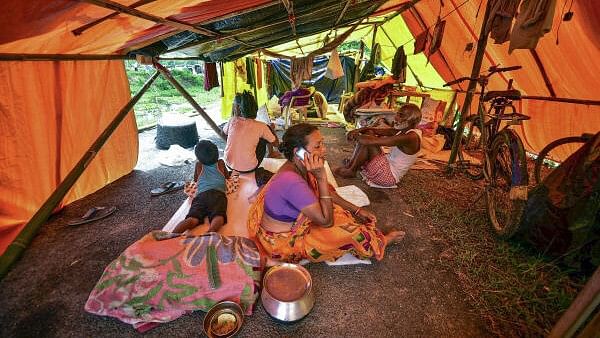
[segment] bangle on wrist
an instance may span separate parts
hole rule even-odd
[[[333,197],[328,195],[324,195],[319,197],[321,199],[332,199]]]
[[[355,210],[354,215],[358,215],[358,214],[362,209],[363,208],[359,207]]]

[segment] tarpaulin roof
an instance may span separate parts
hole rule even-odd
[[[0,21],[3,27],[0,37],[0,53],[59,54],[81,54],[120,55],[130,53],[140,53],[153,56],[177,50],[187,55],[199,56],[212,60],[234,59],[252,52],[258,48],[271,47],[288,41],[330,29],[336,25],[344,25],[371,14],[386,1],[354,0],[350,2],[335,0],[293,0],[293,9],[289,12],[281,1],[254,0],[250,1],[234,0],[229,1],[201,0],[144,0],[137,2],[129,0],[87,0],[83,1],[61,0],[52,1],[32,0],[28,1],[6,1],[0,4]],[[133,7],[142,3],[129,14],[119,14],[84,30],[85,26],[113,13],[113,9],[131,11],[127,6]],[[108,6],[114,9],[102,8],[97,4]],[[152,22],[153,18],[161,23]]]

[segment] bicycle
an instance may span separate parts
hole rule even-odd
[[[536,185],[541,183],[549,174],[554,169],[559,166],[559,156],[561,152],[561,148],[565,145],[575,143],[579,143],[582,145],[592,138],[593,134],[584,133],[580,136],[574,136],[561,138],[554,141],[545,146],[539,153],[536,159],[534,171],[534,176]],[[542,170],[545,166],[547,169]]]
[[[509,238],[517,231],[521,215],[527,200],[528,173],[525,152],[521,139],[510,127],[514,125],[518,125],[531,118],[517,112],[512,102],[522,99],[519,90],[511,89],[513,80],[509,81],[508,89],[501,91],[486,91],[486,87],[491,76],[496,73],[518,70],[521,66],[511,67],[490,67],[487,74],[481,74],[478,78],[464,77],[448,82],[443,86],[447,86],[468,80],[476,81],[480,86],[478,105],[478,114],[469,116],[466,120],[466,128],[465,143],[459,142],[458,156],[459,160],[456,165],[460,169],[471,179],[485,179],[485,192],[488,215],[495,233],[499,238]],[[471,163],[471,160],[464,158],[463,150],[467,154],[480,160],[481,164]],[[489,108],[485,107],[485,102],[489,102]]]

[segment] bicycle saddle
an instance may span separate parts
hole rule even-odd
[[[483,100],[485,101],[489,101],[495,98],[499,97],[503,97],[512,100],[520,100],[521,98],[521,92],[515,89],[511,89],[513,90],[495,91],[488,91],[484,96]]]

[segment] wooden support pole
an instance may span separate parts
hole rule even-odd
[[[358,82],[359,82],[360,78],[360,66],[362,62],[362,59],[364,55],[364,48],[365,44],[361,39],[360,43],[359,52],[359,56],[358,61],[355,67],[353,86],[354,91],[356,92],[355,87]]]
[[[548,337],[551,338],[566,338],[573,337],[579,328],[600,304],[600,267],[598,267],[592,276],[586,283],[584,287],[578,294],[569,307],[554,326]]]
[[[0,53],[0,61],[58,61],[81,60],[115,60],[134,59],[134,57],[126,55],[118,55],[110,54],[106,55],[80,54],[28,54],[6,53]]]
[[[0,281],[4,278],[13,264],[19,259],[24,251],[31,242],[41,227],[46,221],[68,192],[77,181],[111,135],[130,112],[133,107],[147,90],[160,73],[155,72],[146,82],[137,94],[124,106],[77,163],[57,187],[40,208],[27,223],[23,229],[8,247],[2,256],[0,256]]]
[[[188,31],[207,36],[215,36],[219,35],[218,33],[173,19],[168,19],[160,17],[140,11],[134,8],[131,8],[110,0],[79,0],[81,1],[112,10],[117,12],[126,14],[143,19],[175,28],[179,30]]]
[[[470,107],[477,84],[477,81],[470,80],[469,83],[466,95],[461,111],[459,123],[455,132],[451,153],[448,162],[448,169],[450,169],[450,165],[455,162],[459,146],[461,142],[465,122],[465,118],[469,111]],[[480,34],[478,40],[476,53],[475,57],[470,78],[477,78],[479,75],[487,43],[489,33],[486,29],[486,24],[490,14],[490,2],[487,2],[484,16],[482,21]],[[484,143],[483,142],[485,148],[485,132],[482,136]],[[480,115],[481,121],[484,121],[484,117]]]
[[[159,72],[178,90],[181,94],[194,108],[205,120],[209,125],[223,140],[227,140],[227,136],[225,134],[216,124],[197,102],[194,99],[172,75],[166,68],[159,63],[155,61],[154,66],[157,70]]]
[[[371,45],[371,51],[373,52],[374,47],[376,43],[376,37],[378,29],[378,25],[376,24],[374,24],[373,27],[373,33]],[[389,35],[388,38],[391,42],[393,40],[389,39]],[[394,48],[396,48],[394,43],[392,42],[394,44]],[[383,27],[382,28],[383,30]]]
[[[95,20],[77,28],[71,31],[76,36],[80,35],[86,30],[116,16],[120,14],[120,12],[116,11],[103,17]],[[141,0],[136,2],[129,6],[129,8],[136,8],[155,1],[157,0]]]
[[[226,38],[247,46],[256,48],[255,46],[240,40],[234,37],[223,37],[220,33],[195,25],[190,24],[174,19],[163,18],[131,8],[110,0],[78,0],[80,1],[92,4],[101,7],[110,9],[120,13],[122,13],[168,26],[184,31],[190,31],[199,34],[211,37],[220,38]]]

